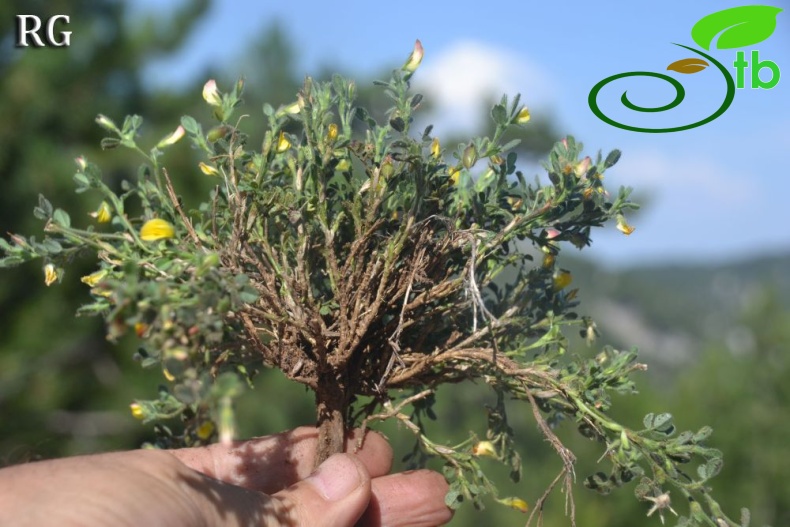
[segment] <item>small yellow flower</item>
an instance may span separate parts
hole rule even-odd
[[[184,137],[185,133],[183,126],[179,126],[176,130],[161,140],[156,146],[161,149],[174,144]]]
[[[106,268],[101,270],[97,271],[86,276],[81,277],[81,282],[86,284],[91,287],[95,287],[107,274]]]
[[[556,271],[553,277],[553,287],[555,291],[559,291],[565,288],[572,283],[573,278],[571,274],[568,270],[560,269]]]
[[[402,70],[408,73],[413,73],[419,66],[423,58],[424,54],[424,50],[422,45],[419,39],[415,43],[414,48],[412,52],[403,66]]]
[[[137,403],[130,404],[130,409],[132,416],[136,419],[141,420],[145,418],[145,413],[141,405]]]
[[[209,421],[205,421],[197,428],[196,433],[199,439],[204,440],[208,440],[213,434],[215,430],[214,422]]]
[[[291,147],[291,143],[288,139],[283,131],[281,131],[278,138],[277,145],[276,149],[278,153],[282,153],[286,151]]]
[[[45,286],[49,286],[53,283],[58,280],[58,274],[54,264],[45,264],[44,270],[45,276]]]
[[[521,125],[528,123],[530,121],[531,117],[530,111],[527,107],[523,107],[517,115],[515,123]]]
[[[448,174],[453,185],[455,185],[458,183],[460,176],[460,168],[458,167],[450,167],[448,170]]]
[[[507,498],[497,499],[496,501],[504,505],[524,513],[528,512],[529,508],[527,503],[523,500],[519,498],[515,497],[509,497]]]
[[[350,159],[346,158],[342,158],[338,163],[335,168],[339,171],[344,172],[350,169],[351,167],[351,163]]]
[[[166,379],[170,382],[172,382],[175,380],[175,376],[165,367],[163,367],[163,374]]]
[[[202,95],[204,99],[208,103],[213,106],[220,106],[222,103],[221,97],[215,80],[211,79],[205,83],[202,91]]]
[[[542,266],[547,269],[548,269],[552,268],[554,264],[556,259],[555,255],[549,252],[550,253],[545,253],[542,262]]]
[[[331,123],[328,127],[327,134],[327,138],[329,142],[334,142],[336,139],[338,135],[338,128],[336,124],[335,123]]]
[[[202,173],[209,176],[219,176],[221,172],[214,167],[203,162],[200,162],[198,166]]]
[[[96,219],[98,223],[106,223],[111,221],[112,217],[112,212],[106,201],[102,201],[99,207],[95,212],[89,213],[90,216]]]
[[[147,323],[137,321],[134,325],[134,330],[136,335],[141,338],[145,335],[149,327]]]
[[[441,153],[441,149],[440,142],[438,138],[434,138],[431,145],[431,155],[436,159],[440,158]]]
[[[618,214],[617,219],[617,229],[627,236],[633,233],[635,229],[635,227],[629,225],[626,221],[624,216]]]
[[[159,218],[155,218],[146,222],[142,227],[140,231],[140,238],[145,241],[154,241],[162,239],[173,238],[175,235],[175,228],[168,222]]]
[[[488,441],[480,441],[473,447],[472,452],[475,456],[481,456],[496,457],[496,451],[494,446],[492,442]]]

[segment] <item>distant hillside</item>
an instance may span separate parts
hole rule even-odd
[[[565,260],[561,265],[573,271],[575,287],[579,287],[581,303],[579,313],[593,316],[602,331],[604,341],[620,347],[639,346],[641,356],[656,366],[672,368],[694,356],[707,341],[725,342],[735,353],[749,347],[749,336],[739,322],[742,314],[757,295],[769,292],[777,297],[784,306],[790,308],[790,254],[779,256],[768,256],[716,265],[662,266],[642,266],[620,271],[609,271],[584,260]]]

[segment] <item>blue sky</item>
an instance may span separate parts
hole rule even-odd
[[[248,42],[257,37],[274,21],[279,20],[298,50],[298,72],[310,75],[326,63],[361,80],[402,63],[419,37],[427,53],[415,80],[419,90],[444,102],[433,117],[438,135],[453,128],[473,129],[479,107],[468,103],[480,97],[520,92],[534,114],[547,114],[557,119],[557,128],[584,142],[590,153],[618,148],[624,152],[621,162],[606,175],[609,187],[632,186],[646,207],[632,220],[637,229],[629,238],[610,228],[596,234],[586,255],[611,265],[678,262],[706,262],[744,258],[765,253],[787,253],[790,242],[790,1],[776,0],[764,4],[786,9],[777,16],[777,28],[770,38],[745,50],[759,50],[760,59],[774,61],[784,75],[771,90],[749,88],[738,89],[731,107],[717,120],[692,130],[666,134],[647,134],[621,130],[600,121],[586,103],[590,88],[607,76],[630,71],[666,72],[669,63],[695,55],[671,43],[698,47],[691,38],[691,28],[698,19],[715,11],[746,4],[732,1],[594,2],[570,0],[563,2],[459,1],[448,3],[417,1],[377,2],[357,0],[282,2],[216,0],[209,15],[201,22],[181,55],[155,65],[149,72],[153,84],[203,85],[199,75],[210,64],[231,64],[222,68],[235,76],[246,72],[233,66]],[[623,89],[637,104],[662,105],[674,98],[674,90],[654,79],[624,79],[602,94],[602,109],[620,120],[643,126],[674,126],[696,121],[712,113],[724,97],[722,76],[713,66],[695,75],[672,74],[686,87],[686,99],[680,107],[664,114],[629,115],[614,106]],[[137,0],[136,10],[167,10],[180,3],[175,0]],[[735,50],[714,50],[709,53],[734,73]]]

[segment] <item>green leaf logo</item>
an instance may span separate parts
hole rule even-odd
[[[709,50],[714,38],[719,35],[716,45],[716,49],[730,49],[749,46],[764,41],[772,35],[776,27],[776,16],[783,10],[777,7],[761,5],[751,5],[731,8],[715,12],[700,19],[693,27],[691,33],[692,39],[705,50]]]

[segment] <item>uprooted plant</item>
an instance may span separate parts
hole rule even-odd
[[[565,326],[574,327],[592,343],[596,333],[592,319],[574,315],[576,291],[569,288],[570,275],[556,263],[563,241],[582,248],[590,243],[591,229],[611,220],[627,235],[628,188],[612,196],[603,189],[603,174],[619,159],[619,152],[583,158],[582,145],[569,137],[555,145],[545,165],[549,182],[527,182],[516,166],[515,143],[501,144],[507,128],[527,124],[530,112],[515,99],[503,98],[491,111],[495,132],[445,151],[430,127],[416,134],[410,128],[423,96],[409,93],[409,82],[423,55],[419,41],[407,63],[381,86],[394,104],[382,124],[355,103],[355,84],[337,76],[325,84],[307,79],[294,104],[275,109],[265,104],[266,132],[261,146],[250,145],[237,111],[243,86],[241,80],[225,94],[210,80],[202,91],[218,122],[206,132],[192,117],[184,117],[177,130],[146,152],[137,144],[142,118],[128,116],[121,127],[101,114],[96,121],[111,134],[102,146],[132,148],[144,157],[137,179],[114,191],[102,179],[98,166],[78,157],[77,191],[98,195],[94,224],[83,229],[42,196],[34,214],[46,223],[44,241],[12,235],[10,242],[0,238],[3,268],[42,258],[47,285],[65,278],[63,267],[80,253],[95,254],[99,268],[81,280],[91,287],[92,301],[78,312],[104,316],[111,340],[132,328],[141,339],[141,365],[160,367],[169,384],[154,400],[134,402],[132,414],[147,421],[180,418],[182,430],[159,426],[161,445],[192,445],[233,436],[233,399],[261,368],[275,368],[314,391],[319,431],[318,463],[342,449],[348,428],[393,419],[402,422],[417,438],[410,460],[417,465],[437,456],[452,487],[446,501],[451,508],[498,492],[478,464],[482,455],[507,463],[516,481],[522,466],[504,406],[507,398],[530,404],[538,428],[562,459],[564,468],[532,509],[539,519],[550,491],[562,481],[573,524],[574,456],[554,433],[561,420],[575,423],[582,435],[599,440],[612,471],[587,477],[586,486],[604,493],[635,480],[635,494],[661,516],[671,510],[670,490],[691,505],[679,525],[746,526],[729,519],[708,492],[707,483],[722,467],[720,452],[705,445],[710,428],[676,435],[669,414],[647,415],[642,429],[630,429],[609,418],[610,392],[632,393],[631,372],[644,369],[634,354],[605,347],[590,357],[568,357]],[[471,438],[451,447],[426,438],[423,427],[440,384],[482,380],[497,397],[489,409],[486,439]],[[204,158],[195,169],[195,177],[215,177],[217,186],[197,210],[186,211],[163,163],[164,153],[185,135]],[[524,500],[498,497],[502,504],[526,510]],[[698,474],[687,474],[682,465],[693,460]]]

